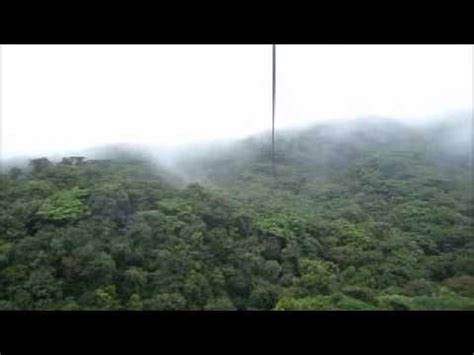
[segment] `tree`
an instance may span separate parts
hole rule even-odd
[[[186,301],[184,297],[178,293],[164,293],[162,294],[158,294],[154,296],[150,299],[144,300],[143,305],[144,309],[149,310],[182,310],[186,308]]]
[[[443,284],[445,285],[459,294],[466,297],[474,297],[474,277],[467,275],[458,276],[454,277],[444,280]]]
[[[33,173],[37,174],[40,173],[44,172],[49,168],[53,165],[52,164],[47,158],[43,157],[43,158],[34,159],[30,160],[30,164],[33,168]]]
[[[86,191],[77,187],[74,187],[73,189],[65,191],[60,191],[49,198],[42,204],[37,213],[41,217],[47,221],[60,222],[64,222],[77,220],[87,212],[88,208],[81,199],[88,195]]]
[[[249,297],[249,307],[257,309],[270,310],[274,308],[278,300],[280,295],[280,291],[279,287],[269,283],[259,282],[253,289]]]
[[[253,138],[202,156],[184,156],[181,162],[176,161],[175,172],[128,150],[103,152],[104,161],[92,161],[77,157],[67,157],[57,165],[44,158],[31,160],[32,169],[11,170],[0,175],[0,309],[24,309],[97,310],[106,309],[161,310],[204,309],[385,310],[473,309],[472,279],[474,272],[472,165],[468,151],[448,152],[448,144],[459,132],[448,137],[446,126],[438,133],[396,125],[382,126],[367,121],[363,126],[326,127],[318,126],[290,134],[283,133],[279,147],[285,151],[272,173],[263,140]]]
[[[13,167],[9,172],[9,178],[13,180],[17,180],[23,173],[21,169],[17,167]]]
[[[321,260],[315,260],[303,259],[301,263],[301,277],[296,282],[296,286],[302,289],[305,294],[329,294],[335,286],[334,284],[336,281],[335,275],[337,272],[337,266],[333,263]]]
[[[120,308],[120,301],[118,300],[116,290],[114,285],[109,285],[102,287],[98,288],[95,293],[97,299],[96,304],[99,309],[111,310]]]

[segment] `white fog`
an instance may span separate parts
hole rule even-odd
[[[24,46],[2,47],[2,157],[6,159],[17,156],[35,156],[76,151],[109,144],[124,143],[154,146],[169,146],[245,137],[255,133],[269,131],[271,126],[271,45],[134,45]],[[416,122],[455,112],[472,110],[472,46],[424,46],[277,45],[277,99],[276,128],[298,127],[309,123],[372,116]]]

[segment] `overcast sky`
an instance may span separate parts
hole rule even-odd
[[[2,152],[4,158],[19,155],[40,155],[121,142],[160,145],[168,145],[238,137],[269,129],[271,124],[271,45],[184,46],[177,45],[155,46],[2,46]],[[326,120],[343,119],[367,115],[394,117],[413,120],[460,110],[472,110],[472,46],[308,46],[278,45],[277,53],[277,129]]]

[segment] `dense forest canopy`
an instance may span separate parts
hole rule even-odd
[[[321,124],[299,130],[278,132],[276,170],[271,167],[269,140],[257,136],[202,153],[178,154],[171,164],[163,164],[158,153],[127,149],[103,149],[92,157],[66,157],[58,161],[40,157],[31,160],[28,166],[11,166],[1,174],[0,207],[0,309],[68,310],[121,309],[140,310],[185,309],[214,310],[323,310],[407,310],[474,309],[474,203],[472,191],[472,117],[465,116],[417,126],[381,119],[358,120],[347,124]]]

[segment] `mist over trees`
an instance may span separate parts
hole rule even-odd
[[[12,164],[1,173],[0,211],[0,309],[40,309],[55,310],[102,309],[161,310],[165,309],[354,310],[384,309],[389,310],[474,309],[474,205],[472,179],[472,116],[460,115],[430,123],[415,125],[392,120],[371,118],[342,123],[320,124],[296,130],[276,132],[277,163],[273,172],[268,136],[254,136],[240,141],[165,152],[145,147],[116,146],[102,147],[87,154],[57,158],[34,157],[28,164]]]

